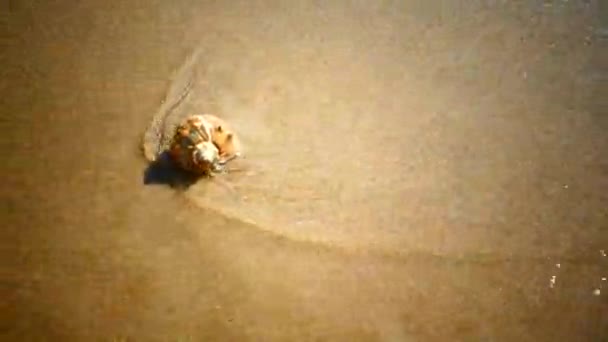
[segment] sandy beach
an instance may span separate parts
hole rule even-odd
[[[2,255],[2,341],[600,341],[608,339],[608,120],[608,104],[601,90],[606,84],[606,27],[601,27],[599,1],[549,1],[541,2],[303,1],[292,4],[276,1],[178,1],[170,2],[9,2],[2,6],[0,37],[5,47],[0,54],[3,120]],[[245,145],[245,157],[231,164],[235,171],[182,189],[145,179],[149,163],[141,152],[142,138],[155,114],[163,113],[186,85],[193,87],[170,113],[212,112],[229,120]]]

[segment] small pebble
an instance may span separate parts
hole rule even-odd
[[[550,287],[553,288],[556,282],[556,277],[555,275],[551,277],[550,282]]]
[[[600,294],[600,289],[598,288],[594,290],[593,293],[595,296],[599,296]]]
[[[602,277],[601,279],[602,281],[606,281],[608,279],[606,277]]]
[[[602,249],[601,251],[600,249],[600,254],[604,257],[606,257],[606,252]]]
[[[559,264],[558,262],[555,266],[558,268],[562,267],[561,266],[560,262]]]

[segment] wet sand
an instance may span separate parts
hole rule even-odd
[[[4,5],[2,38],[8,48],[0,54],[4,138],[3,235],[3,340],[102,340],[167,341],[180,340],[499,341],[602,340],[608,338],[608,281],[607,194],[608,176],[606,103],[599,90],[606,77],[599,63],[606,44],[598,18],[598,3],[572,1],[522,5],[474,4],[463,6],[417,2],[343,2],[282,5],[275,1],[193,2],[45,4],[26,1]],[[196,49],[203,51],[196,73],[197,88],[179,110],[210,110],[230,119],[241,133],[248,157],[237,164],[248,171],[222,177],[224,183],[199,183],[184,191],[142,182],[147,164],[140,151],[142,137],[171,84],[170,77]]]

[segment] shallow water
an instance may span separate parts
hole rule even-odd
[[[6,265],[5,339],[107,340],[127,337],[133,340],[295,340],[425,341],[430,340],[600,340],[606,337],[608,246],[606,230],[607,179],[605,100],[600,96],[602,40],[596,2],[552,2],[502,5],[491,2],[464,6],[417,2],[343,2],[282,5],[277,2],[235,1],[230,4],[182,1],[124,5],[92,2],[78,5],[25,2],[8,4],[5,34],[10,47],[2,54],[6,141],[5,186],[7,234],[2,250],[16,261]],[[184,191],[142,184],[146,163],[139,150],[142,136],[154,115],[167,110],[166,91],[186,85],[189,71],[195,87],[170,115],[207,110],[230,120],[246,145],[246,158],[233,165],[240,169],[213,182],[199,182]],[[175,73],[195,50],[201,53],[191,69]]]

